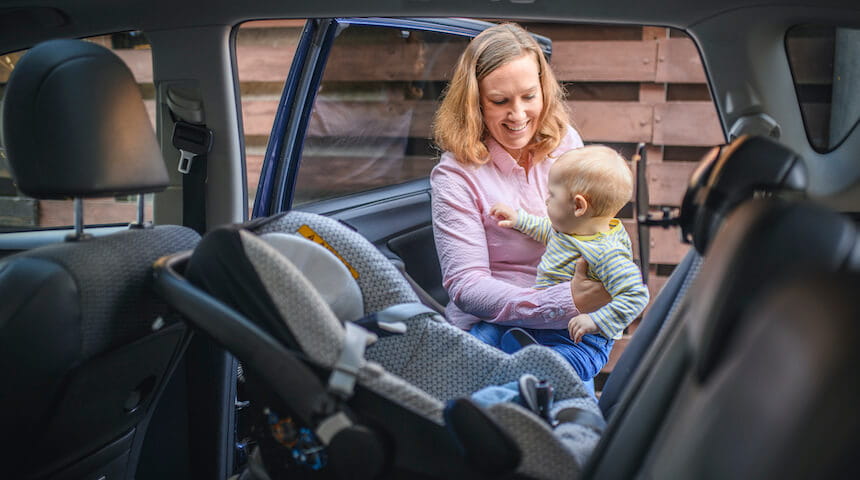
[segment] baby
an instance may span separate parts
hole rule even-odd
[[[631,198],[633,190],[633,176],[624,159],[611,148],[600,145],[591,145],[563,153],[551,167],[549,174],[547,208],[548,217],[538,217],[502,204],[493,205],[491,212],[502,227],[513,228],[547,245],[547,249],[538,266],[536,288],[543,288],[573,279],[576,260],[583,256],[589,265],[588,276],[601,282],[612,298],[608,304],[589,314],[581,313],[568,322],[569,348],[559,352],[566,357],[585,381],[598,373],[608,359],[608,353],[615,340],[621,338],[623,330],[644,310],[649,298],[647,287],[643,283],[639,269],[633,261],[630,240],[620,220],[614,217]],[[558,335],[535,329],[522,329],[538,343],[555,345],[558,352]],[[541,341],[545,335],[548,342]]]

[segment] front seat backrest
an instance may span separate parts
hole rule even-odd
[[[589,478],[634,478],[660,429],[669,421],[665,413],[688,400],[691,385],[703,381],[728,359],[724,352],[740,339],[738,334],[755,297],[783,277],[818,271],[835,272],[846,268],[853,259],[857,235],[855,226],[844,216],[817,205],[760,199],[746,202],[729,217],[717,236],[696,280],[667,328],[665,341],[658,343],[637,379],[638,389],[625,395],[591,461]],[[823,234],[807,235],[811,231]]]
[[[133,478],[138,454],[155,400],[181,351],[186,334],[182,322],[172,322],[165,305],[153,297],[151,265],[158,257],[193,247],[200,238],[193,230],[175,226],[156,227],[137,225],[133,229],[106,236],[74,235],[62,244],[48,245],[5,258],[0,263],[0,294],[4,300],[0,312],[0,377],[0,427],[7,439],[3,451],[4,476],[11,478]],[[3,136],[14,180],[21,191],[38,199],[97,197],[146,193],[164,189],[168,183],[167,172],[138,88],[128,68],[116,55],[101,46],[77,40],[54,40],[36,46],[20,59],[7,84],[3,109]],[[82,228],[82,219],[76,218],[76,227]]]
[[[645,356],[650,347],[661,342],[657,338],[667,321],[678,308],[689,287],[698,274],[703,258],[712,240],[722,226],[726,217],[745,200],[752,198],[757,194],[791,191],[803,193],[808,183],[807,169],[801,158],[785,146],[769,138],[743,136],[722,147],[715,147],[704,157],[693,174],[683,198],[679,222],[683,239],[695,246],[677,266],[659,294],[653,300],[634,335],[605,384],[600,399],[601,408],[607,418],[613,415],[625,391],[636,389],[634,375],[654,358]],[[662,340],[669,335],[663,334]]]
[[[639,476],[643,478],[781,478],[859,478],[860,466],[856,460],[856,448],[860,439],[860,418],[857,414],[857,405],[860,400],[860,383],[854,369],[860,360],[856,342],[860,334],[860,302],[856,293],[860,287],[860,276],[856,273],[816,274],[807,272],[773,280],[773,288],[765,295],[759,295],[743,322],[736,341],[729,346],[726,360],[707,377],[691,384],[684,400],[668,415],[662,432],[650,449],[649,458]]]

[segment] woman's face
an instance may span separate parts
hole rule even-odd
[[[484,123],[491,136],[516,159],[519,159],[521,149],[525,147],[535,135],[538,127],[537,123],[543,108],[543,100],[538,65],[532,55],[525,54],[496,69],[479,82],[480,98]]]

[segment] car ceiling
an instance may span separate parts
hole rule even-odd
[[[355,16],[455,16],[485,18],[508,18],[532,21],[557,21],[665,26],[683,29],[699,44],[714,98],[726,131],[740,117],[752,110],[767,112],[782,126],[782,140],[807,159],[812,167],[810,192],[820,197],[840,196],[830,204],[842,210],[860,211],[860,165],[856,161],[860,146],[860,132],[854,132],[836,151],[817,153],[807,142],[784,49],[784,33],[791,26],[803,23],[816,23],[860,27],[860,2],[853,0],[706,0],[387,0],[319,0],[314,2],[290,0],[183,0],[131,0],[118,3],[101,0],[47,0],[40,3],[0,0],[0,53],[24,49],[46,39],[60,37],[83,37],[127,30],[142,30],[152,37],[158,32],[180,39],[203,27],[228,28],[248,20],[275,18],[342,17]],[[184,65],[185,71],[174,69],[173,74],[214,72],[176,52],[169,52],[174,61]],[[228,175],[230,182],[236,182],[235,175]]]
[[[827,17],[843,21],[851,19],[860,22],[860,3],[841,0],[798,0],[775,3],[770,0],[722,0],[718,1],[672,0],[577,0],[565,2],[554,0],[494,0],[474,1],[452,0],[365,0],[358,2],[348,0],[318,1],[250,0],[186,1],[164,0],[122,1],[120,9],[115,1],[91,0],[26,2],[0,0],[0,44],[6,52],[24,48],[38,41],[57,36],[78,37],[129,29],[153,30],[183,28],[196,25],[232,25],[246,20],[279,17],[378,16],[467,16],[540,20],[564,20],[611,23],[630,23],[667,26],[688,29],[697,23],[739,10],[758,9],[758,20],[779,22],[781,18],[809,9]],[[771,15],[759,15],[769,11]]]

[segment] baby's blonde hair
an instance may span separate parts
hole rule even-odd
[[[587,199],[591,216],[615,216],[631,199],[633,192],[633,173],[623,157],[613,149],[603,145],[591,145],[571,150],[561,155],[551,168],[559,175],[572,196],[579,194]]]

